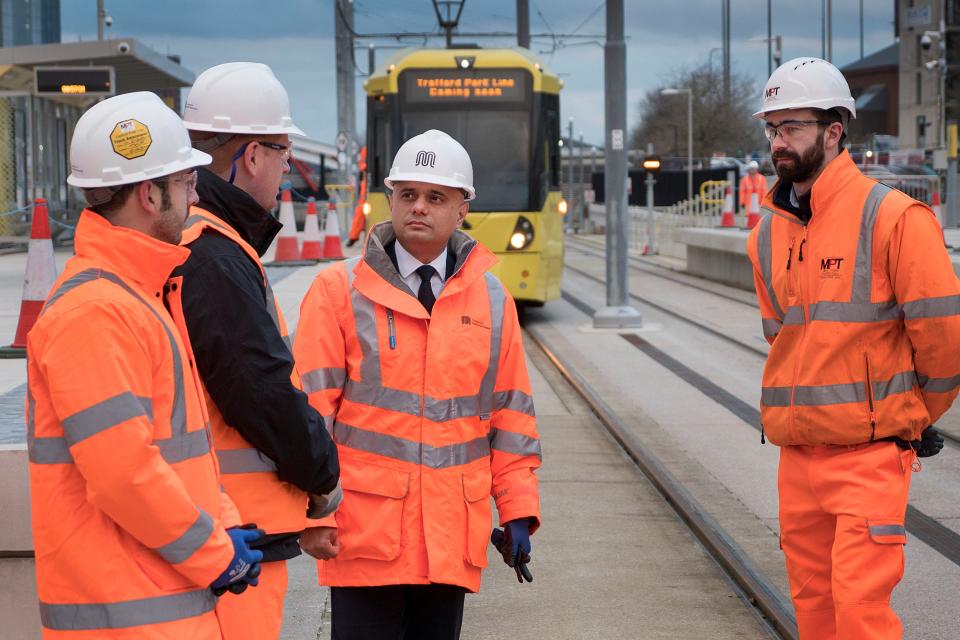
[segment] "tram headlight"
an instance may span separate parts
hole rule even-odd
[[[372,208],[369,202],[364,202],[362,208],[362,209],[364,216],[369,216],[370,213]]]
[[[534,228],[531,222],[525,216],[519,216],[514,229],[510,236],[508,250],[522,250],[531,245],[534,239]]]
[[[558,204],[558,211],[560,215],[565,216],[568,211],[568,204],[565,199],[561,198]]]

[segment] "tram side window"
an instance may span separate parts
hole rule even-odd
[[[390,143],[389,111],[387,103],[383,96],[379,96],[368,99],[368,129],[370,133],[368,137],[368,155],[370,178],[367,186],[370,191],[378,191],[383,190],[383,181],[389,170],[388,162],[391,160]]]
[[[556,190],[560,188],[560,151],[559,142],[560,138],[559,97],[554,95],[544,94],[542,98],[545,112],[543,120],[545,131],[544,142],[546,146],[547,164],[551,190]]]

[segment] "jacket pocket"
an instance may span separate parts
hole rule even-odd
[[[467,518],[466,537],[466,549],[465,558],[468,563],[476,567],[482,568],[487,565],[487,546],[492,526],[492,513],[490,505],[492,478],[489,468],[484,468],[462,474],[462,485]]]
[[[148,548],[130,536],[120,532],[119,539],[122,549],[139,568],[147,579],[161,591],[178,591],[197,587],[194,583],[163,558],[156,552]]]
[[[342,550],[337,559],[363,558],[386,561],[395,560],[401,553],[403,508],[409,488],[409,474],[404,472],[358,460],[350,459],[341,464],[341,484],[344,494],[342,502],[335,515]]]

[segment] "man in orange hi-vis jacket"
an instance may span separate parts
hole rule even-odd
[[[766,177],[759,172],[759,164],[755,161],[750,161],[747,165],[747,175],[741,177],[739,192],[740,205],[745,210],[749,210],[752,198],[756,195],[757,201],[757,206],[762,201],[767,190],[767,184]]]
[[[359,190],[359,196],[354,211],[348,238],[347,246],[353,246],[359,239],[365,227],[366,217],[365,208],[367,196],[367,148],[365,145],[360,152],[358,162],[358,169],[360,173]]]
[[[196,202],[196,167],[210,163],[210,155],[194,150],[179,117],[153,93],[139,92],[116,96],[93,106],[77,122],[72,139],[69,184],[82,189],[90,207],[82,213],[76,230],[76,252],[53,287],[37,323],[28,336],[28,381],[27,417],[33,527],[40,614],[44,639],[167,640],[221,640],[215,597],[228,589],[237,593],[256,581],[262,552],[249,548],[263,533],[240,525],[239,514],[222,489],[205,406],[182,314],[180,279],[169,275],[190,253],[177,245],[190,205]]]
[[[778,68],[766,83],[759,118],[763,119],[779,180],[764,201],[765,216],[748,239],[764,333],[771,346],[762,381],[761,412],[765,436],[781,447],[779,473],[780,533],[800,635],[804,639],[884,640],[902,637],[902,625],[890,605],[891,593],[903,575],[906,507],[915,458],[937,454],[944,442],[932,425],[951,406],[960,385],[960,287],[943,244],[940,228],[930,208],[860,173],[843,146],[848,120],[857,114],[846,80],[832,64],[816,58],[797,58]]]
[[[530,535],[539,527],[539,499],[535,470],[540,466],[540,447],[515,304],[500,282],[486,271],[495,263],[495,255],[458,229],[474,196],[471,161],[464,148],[445,133],[432,130],[412,138],[400,147],[385,185],[391,190],[391,220],[373,227],[363,255],[320,273],[303,301],[294,350],[311,403],[326,417],[338,446],[342,471],[343,501],[326,528],[309,529],[300,540],[304,549],[319,559],[320,583],[331,586],[333,638],[359,639],[400,638],[459,638],[465,591],[478,591],[493,519],[488,499],[493,495],[504,531],[495,530],[498,548],[521,579],[529,579]]]

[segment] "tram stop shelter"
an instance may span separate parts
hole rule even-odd
[[[146,90],[155,92],[172,108],[179,111],[180,88],[190,86],[196,75],[180,65],[178,57],[161,54],[133,37],[81,42],[44,44],[0,48],[0,243],[25,242],[29,226],[29,212],[19,215],[13,212],[28,206],[37,196],[47,199],[53,224],[51,230],[55,237],[69,231],[71,225],[83,207],[82,197],[78,191],[66,185],[69,168],[69,145],[75,124],[84,110],[106,95]],[[35,86],[35,68],[79,68],[111,69],[109,88],[106,92],[88,91],[85,85],[76,83],[62,86],[63,92]]]

